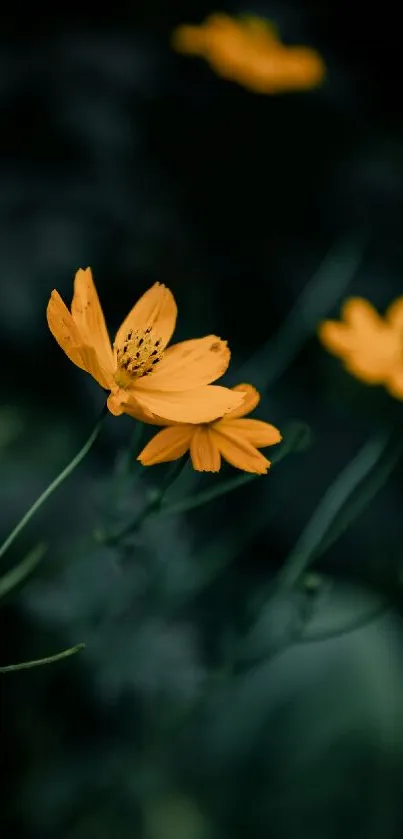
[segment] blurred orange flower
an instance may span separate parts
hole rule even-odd
[[[177,460],[189,450],[193,466],[196,471],[219,472],[222,458],[237,468],[246,472],[257,474],[265,474],[271,464],[257,449],[279,443],[282,438],[277,428],[263,421],[243,418],[256,407],[260,400],[260,396],[256,389],[248,384],[240,384],[232,389],[235,393],[242,392],[245,397],[243,403],[229,412],[223,417],[213,422],[195,425],[170,423],[168,427],[157,433],[141,452],[137,459],[145,466]]]
[[[381,317],[375,309],[366,299],[352,298],[346,301],[342,308],[342,321],[324,321],[319,328],[319,338],[329,351],[343,360],[345,368],[353,375],[370,385],[383,385],[396,399],[403,399],[403,297],[399,297],[387,310],[385,317]]]
[[[201,26],[181,25],[173,32],[172,43],[174,49],[182,53],[202,56],[207,60],[218,75],[241,84],[254,92],[265,94],[271,94],[315,88],[324,80],[325,66],[323,60],[315,50],[305,47],[288,47],[281,43],[274,27],[266,20],[252,16],[233,18],[225,14],[217,13],[208,17]]]
[[[230,352],[226,342],[214,335],[179,343],[166,349],[175,328],[177,309],[171,290],[156,282],[136,303],[118,330],[112,348],[90,268],[78,270],[75,276],[73,298],[70,313],[57,291],[53,289],[47,308],[48,325],[56,340],[71,361],[92,376],[102,388],[110,391],[107,404],[110,412],[117,416],[125,412],[145,422],[172,421],[196,423],[209,421],[230,410],[239,407],[244,397],[226,388],[209,384],[223,375],[229,364]]]

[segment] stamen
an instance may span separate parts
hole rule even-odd
[[[130,387],[134,380],[151,374],[163,356],[163,350],[159,348],[163,340],[159,337],[156,337],[151,326],[144,330],[130,330],[127,334],[123,343],[117,350],[117,370],[115,376],[115,380],[120,387]]]

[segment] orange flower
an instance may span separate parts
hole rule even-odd
[[[70,313],[56,290],[52,291],[47,310],[48,325],[55,339],[72,362],[90,374],[102,388],[109,390],[108,408],[115,416],[125,413],[147,422],[170,421],[197,423],[209,421],[240,405],[243,397],[226,388],[209,384],[223,375],[229,364],[230,352],[226,343],[213,335],[179,343],[166,349],[176,325],[177,307],[171,291],[157,282],[137,302],[119,328],[112,348],[108,335],[102,310],[90,269],[78,270],[75,276],[73,298]]]
[[[241,384],[233,388],[233,392],[243,392],[245,396],[243,403],[229,412],[222,418],[209,423],[202,423],[197,425],[183,424],[172,424],[157,433],[137,457],[144,466],[150,466],[158,463],[173,461],[184,455],[189,449],[193,466],[196,471],[219,472],[222,458],[238,469],[255,474],[265,474],[271,464],[257,449],[281,442],[281,433],[274,426],[260,420],[243,418],[256,407],[260,400],[260,395],[253,386],[246,384]]]
[[[314,88],[322,82],[325,74],[325,65],[316,51],[305,47],[287,47],[282,44],[275,29],[268,21],[252,16],[236,19],[226,15],[217,13],[210,16],[199,26],[182,25],[177,28],[172,36],[172,45],[178,52],[202,56],[208,61],[218,75],[241,84],[255,92],[268,94]]]
[[[345,368],[353,375],[370,385],[384,385],[393,396],[403,400],[403,297],[396,300],[388,309],[383,319],[369,302],[360,298],[351,298],[344,303],[342,310],[342,321],[324,321],[319,328],[319,338],[329,351],[343,360]]]

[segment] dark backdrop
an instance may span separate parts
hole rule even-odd
[[[329,588],[322,618],[335,628],[371,609],[385,591],[394,609],[358,631],[327,642],[294,646],[272,662],[268,658],[285,614],[262,626],[251,657],[235,668],[230,651],[248,635],[257,602],[338,472],[378,428],[401,423],[401,404],[351,379],[321,347],[314,334],[315,317],[336,316],[345,294],[364,295],[383,311],[402,290],[403,123],[400,10],[389,1],[374,10],[359,4],[294,2],[224,7],[228,13],[253,12],[275,21],[285,42],[313,46],[327,62],[327,81],[318,91],[262,97],[216,77],[202,60],[175,55],[169,46],[172,29],[183,22],[199,22],[215,9],[205,4],[151,1],[123,11],[116,5],[91,14],[69,4],[51,13],[14,8],[2,13],[0,40],[0,339],[2,390],[0,414],[0,526],[3,537],[84,440],[103,405],[103,394],[91,379],[68,362],[48,332],[44,310],[53,287],[69,302],[75,269],[91,265],[112,333],[137,298],[156,280],[173,290],[179,306],[178,340],[214,332],[229,341],[233,353],[228,383],[237,382],[237,369],[264,390],[259,416],[283,429],[291,419],[306,423],[313,433],[309,450],[286,459],[265,479],[190,514],[149,525],[130,549],[123,579],[114,554],[90,541],[94,527],[132,515],[143,503],[144,487],[159,481],[164,469],[150,470],[140,482],[127,475],[118,493],[114,469],[133,432],[133,420],[109,417],[92,453],[34,520],[4,560],[4,571],[20,560],[36,540],[49,545],[45,561],[23,588],[1,601],[1,664],[39,657],[82,640],[89,646],[78,658],[38,670],[1,676],[4,836],[61,839],[143,836],[152,839],[221,839],[239,837],[389,837],[399,836],[401,775],[401,635],[400,618],[401,472],[398,468],[371,507],[320,560]],[[277,376],[275,335],[323,260],[328,260],[306,308],[292,325],[290,345],[299,344]],[[219,558],[222,551],[231,563],[208,584],[193,583]],[[142,583],[149,567],[163,568],[163,583],[145,597]]]

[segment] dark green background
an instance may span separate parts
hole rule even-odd
[[[92,538],[94,528],[128,521],[142,509],[146,490],[162,480],[167,470],[133,471],[122,458],[133,434],[133,420],[109,417],[91,454],[41,511],[3,561],[7,571],[39,540],[47,541],[48,553],[33,578],[1,603],[1,664],[44,656],[83,640],[88,648],[76,658],[46,668],[1,676],[1,836],[26,839],[295,839],[390,839],[401,836],[403,780],[401,574],[401,466],[355,525],[319,561],[324,575],[319,596],[291,595],[268,608],[272,580],[332,481],[373,432],[394,426],[394,445],[401,435],[402,407],[385,394],[351,379],[315,339],[308,311],[295,329],[304,346],[269,389],[265,389],[270,352],[249,362],[249,380],[264,389],[259,416],[283,429],[296,418],[313,430],[309,450],[286,458],[269,476],[191,513],[148,524],[122,549],[99,548]],[[389,1],[373,9],[357,3],[281,3],[223,7],[230,13],[253,12],[275,20],[285,43],[308,44],[321,52],[329,70],[324,87],[312,92],[264,98],[216,77],[203,61],[172,54],[168,41],[179,22],[200,22],[214,7],[152,0],[124,12],[117,6],[93,11],[65,4],[49,14],[14,7],[3,13],[0,40],[0,336],[2,395],[0,413],[0,528],[4,538],[33,500],[77,451],[95,422],[105,397],[94,382],[67,361],[48,331],[44,314],[51,289],[56,287],[69,303],[75,269],[91,265],[112,334],[139,295],[157,280],[171,287],[180,308],[176,340],[216,333],[229,341],[234,356],[227,383],[238,382],[237,370],[274,336],[323,259],[335,247],[331,273],[323,275],[317,295],[334,300],[329,315],[338,316],[341,282],[347,267],[346,242],[362,242],[362,258],[346,293],[365,296],[383,311],[402,290],[403,123],[400,11]],[[335,638],[303,641],[298,631],[300,613],[309,614],[308,635],[337,633]],[[220,480],[206,475],[194,486],[185,471],[177,497]],[[385,593],[390,608],[371,621]],[[359,622],[363,627],[340,635],[342,628]]]

